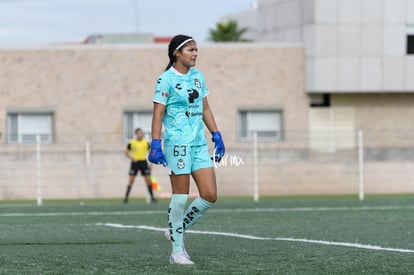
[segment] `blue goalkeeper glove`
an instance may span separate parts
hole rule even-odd
[[[148,160],[153,163],[156,164],[162,164],[165,168],[167,165],[167,164],[164,153],[162,151],[161,144],[161,140],[159,139],[153,139],[151,142],[150,149],[151,147],[150,152],[148,156]]]
[[[225,153],[225,147],[222,138],[221,133],[218,131],[214,132],[212,132],[212,140],[215,144],[214,149],[214,158],[215,162],[220,162],[220,161]]]

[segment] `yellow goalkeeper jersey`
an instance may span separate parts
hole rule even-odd
[[[133,159],[136,161],[146,160],[150,147],[148,140],[144,139],[139,140],[135,139],[131,139],[133,140],[130,140],[127,146],[127,149],[130,153]]]

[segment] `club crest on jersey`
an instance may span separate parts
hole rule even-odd
[[[197,88],[201,88],[201,84],[199,80],[196,78],[194,79],[194,83]]]
[[[162,96],[166,98],[170,95],[169,94],[168,92],[162,92]]]
[[[184,169],[185,168],[185,164],[183,159],[179,159],[177,163],[177,168],[180,169]]]

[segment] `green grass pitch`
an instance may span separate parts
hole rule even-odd
[[[211,210],[186,235],[186,247],[194,262],[194,266],[169,265],[168,260],[171,247],[162,230],[166,227],[166,211],[169,202],[163,199],[157,204],[148,204],[138,199],[132,200],[130,204],[124,206],[120,200],[87,200],[81,205],[80,201],[47,201],[39,208],[34,202],[8,201],[0,202],[0,274],[414,274],[414,195],[397,196],[367,196],[364,202],[359,202],[356,196],[272,197],[261,198],[259,202],[253,202],[251,198],[221,198]]]

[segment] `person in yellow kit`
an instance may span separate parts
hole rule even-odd
[[[147,156],[150,149],[150,145],[149,141],[144,138],[144,134],[141,128],[137,128],[135,131],[136,138],[130,140],[125,150],[125,155],[131,160],[131,164],[129,172],[129,180],[124,200],[124,203],[128,203],[129,196],[136,177],[139,171],[141,171],[141,174],[144,178],[152,203],[157,202],[157,201],[154,197],[152,186],[150,178],[151,174],[151,171],[147,161]]]

